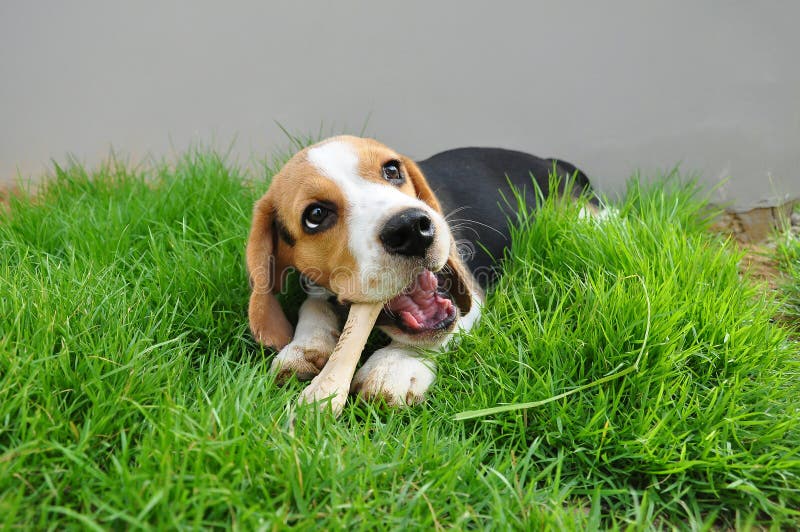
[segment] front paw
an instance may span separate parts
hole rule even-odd
[[[435,366],[432,361],[422,359],[408,354],[405,350],[385,348],[374,353],[356,373],[351,385],[350,393],[356,393],[369,400],[382,399],[388,404],[394,406],[409,406],[422,402],[426,392],[435,379]]]
[[[274,296],[265,296],[254,291],[251,296],[248,311],[249,323],[254,339],[260,344],[277,349],[282,349],[292,340],[293,328],[287,320]]]
[[[302,342],[297,340],[291,342],[276,355],[271,364],[271,371],[276,374],[276,382],[281,385],[294,374],[298,380],[306,381],[314,378],[326,364],[336,344],[335,338],[331,334],[331,339],[319,338],[310,339]]]

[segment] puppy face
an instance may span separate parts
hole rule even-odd
[[[313,283],[330,291],[343,303],[362,302],[386,302],[384,325],[392,336],[406,335],[411,339],[430,339],[451,329],[459,310],[439,288],[440,280],[436,275],[452,259],[453,240],[438,203],[417,166],[409,159],[374,140],[344,136],[332,138],[300,151],[275,176],[269,190],[256,205],[248,249],[248,266],[253,286],[250,309],[251,326],[258,339],[269,345],[278,345],[291,336],[291,328],[286,329],[285,318],[273,316],[277,305],[270,299],[274,283],[279,286],[283,270],[292,265]],[[275,332],[272,323],[280,323],[279,331]]]

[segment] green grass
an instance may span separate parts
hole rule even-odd
[[[644,190],[633,180],[618,218],[600,225],[578,219],[578,207],[546,203],[536,220],[521,218],[507,272],[490,296],[480,327],[439,358],[440,374],[425,404],[405,411],[352,401],[338,422],[310,410],[300,411],[293,429],[289,413],[302,384],[276,388],[268,370],[271,355],[252,342],[246,324],[247,283],[242,256],[253,202],[267,186],[264,179],[247,185],[241,172],[212,153],[197,151],[175,163],[131,170],[116,163],[89,175],[78,166],[61,169],[35,201],[15,200],[0,219],[0,521],[7,528],[233,527],[247,530],[295,525],[304,528],[448,528],[745,527],[752,523],[797,525],[800,494],[798,347],[772,318],[780,303],[738,278],[736,250],[706,234],[697,214],[705,208],[692,187],[667,182]],[[457,414],[509,404],[513,410],[459,421]]]
[[[783,316],[800,331],[800,235],[794,234],[786,227],[776,235],[776,254],[779,266],[786,275],[781,287],[784,294]],[[799,203],[794,212],[800,212],[800,205]]]

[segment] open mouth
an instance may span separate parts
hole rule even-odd
[[[445,329],[451,325],[455,319],[457,314],[456,307],[450,295],[440,288],[440,281],[434,273],[429,270],[423,270],[411,284],[400,294],[385,304],[382,313],[380,324],[391,324],[410,334],[420,334]]]

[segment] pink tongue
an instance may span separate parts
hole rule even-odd
[[[438,285],[436,276],[430,270],[425,270],[417,277],[416,281],[401,294],[388,302],[385,307],[399,316],[405,326],[416,331],[434,328],[454,312],[453,302],[449,299],[441,296],[436,292]]]

